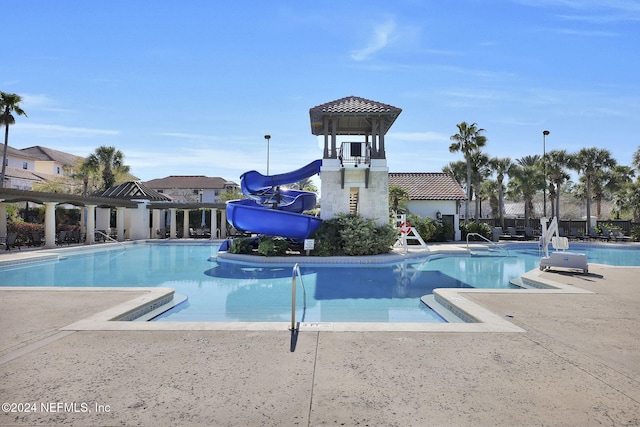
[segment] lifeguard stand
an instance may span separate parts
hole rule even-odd
[[[341,213],[358,213],[364,217],[374,219],[378,226],[389,222],[388,184],[388,171],[385,148],[385,135],[402,110],[390,105],[354,96],[350,96],[310,108],[311,131],[313,135],[324,136],[324,146],[321,173],[321,218],[330,219]],[[353,137],[353,141],[341,141],[338,147],[338,136]]]

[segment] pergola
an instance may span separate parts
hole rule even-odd
[[[94,243],[94,237],[96,229],[96,216],[101,222],[107,221],[108,228],[111,208],[117,210],[116,218],[117,240],[122,242],[125,238],[125,216],[128,212],[133,224],[130,233],[131,240],[145,239],[149,238],[149,228],[148,212],[152,209],[155,227],[155,219],[160,217],[160,210],[169,210],[171,214],[171,232],[170,237],[175,238],[177,234],[175,228],[176,210],[183,210],[187,216],[189,210],[200,209],[210,209],[212,213],[212,222],[213,236],[217,227],[213,216],[219,208],[222,212],[222,224],[226,223],[224,203],[186,203],[174,202],[165,196],[157,193],[160,197],[142,192],[133,191],[137,186],[131,183],[124,183],[129,185],[129,192],[123,187],[117,190],[110,189],[100,195],[86,196],[62,193],[41,192],[6,188],[0,189],[0,237],[7,237],[7,203],[30,202],[45,206],[45,248],[52,248],[56,247],[56,220],[55,211],[57,206],[66,204],[86,208],[86,244]],[[220,237],[226,237],[226,227],[221,227]],[[188,235],[188,220],[187,222],[185,235]]]
[[[324,135],[324,146],[323,159],[336,159],[338,153],[336,142],[338,135],[364,135],[366,144],[371,144],[371,159],[386,159],[384,136],[402,111],[400,108],[364,98],[354,96],[350,96],[313,107],[309,110],[312,134],[317,136]]]

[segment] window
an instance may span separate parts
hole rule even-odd
[[[60,174],[61,172],[61,170],[59,166],[57,166],[56,169],[56,174]]]
[[[22,168],[26,170],[28,169],[28,164],[27,162],[23,162]]]

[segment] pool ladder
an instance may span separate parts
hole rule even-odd
[[[294,264],[292,271],[292,286],[291,295],[292,299],[291,306],[291,327],[290,329],[292,332],[296,330],[296,292],[297,284],[296,280],[297,276],[300,280],[301,285],[302,283],[304,309],[306,312],[306,290],[302,278],[298,262]],[[304,311],[303,316],[302,320],[304,320]]]

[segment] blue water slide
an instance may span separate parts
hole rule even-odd
[[[314,208],[316,203],[316,197],[314,193],[289,189],[280,187],[300,181],[319,173],[322,160],[316,160],[301,168],[288,173],[273,175],[263,175],[256,171],[250,171],[241,175],[241,191],[250,199],[236,200],[227,202],[227,219],[238,230],[301,240],[307,238],[322,224],[320,219],[301,212]]]

